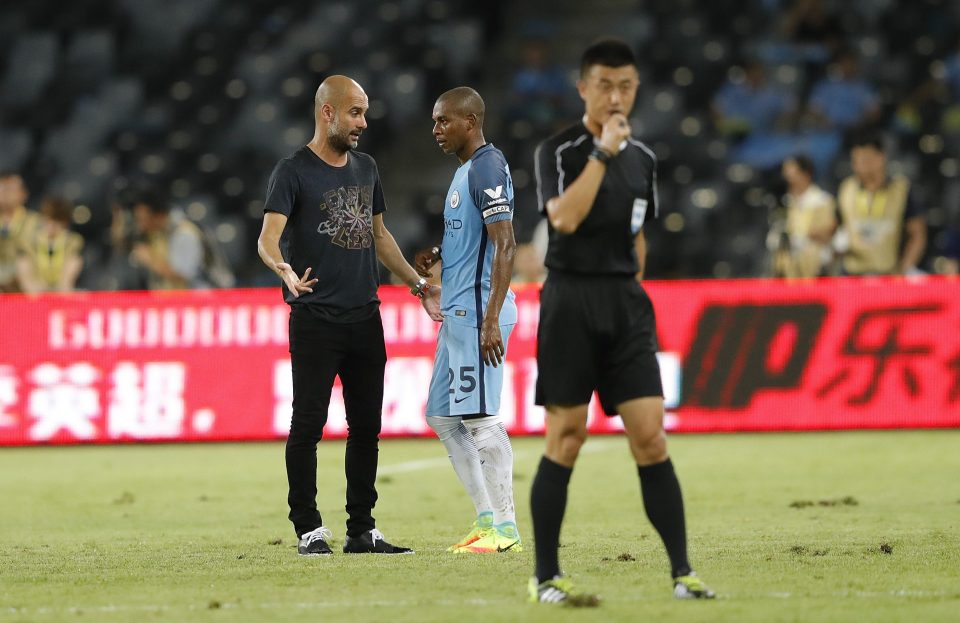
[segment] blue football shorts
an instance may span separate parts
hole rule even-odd
[[[485,365],[481,358],[479,346],[480,328],[448,321],[444,321],[439,332],[432,378],[430,383],[426,412],[426,416],[460,416],[465,418],[498,415],[500,404],[505,362],[496,367]],[[514,325],[499,325],[505,350]]]

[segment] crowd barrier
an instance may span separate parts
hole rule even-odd
[[[786,431],[868,428],[960,427],[960,280],[930,277],[913,280],[882,278],[805,281],[737,280],[651,282],[645,285],[657,308],[661,370],[667,410],[666,429],[681,432]],[[0,295],[0,445],[23,445],[160,441],[280,440],[288,430],[292,395],[287,337],[288,310],[277,289],[76,294],[35,296]],[[388,353],[383,411],[383,437],[431,435],[423,416],[438,327],[404,288],[382,287],[382,314]],[[501,415],[512,434],[541,433],[545,413],[534,402],[538,289],[517,288],[519,320],[509,343]],[[347,433],[340,382],[334,388],[325,437],[338,439]],[[590,430],[599,433],[621,430],[620,419],[605,417],[594,400],[590,412]]]

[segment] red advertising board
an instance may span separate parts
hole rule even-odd
[[[768,280],[653,282],[646,285],[657,310],[668,429],[678,431],[806,430],[826,429],[960,426],[960,281],[934,278],[914,279],[825,280],[797,283]],[[288,310],[276,289],[162,293],[96,293],[32,297],[0,294],[0,445],[264,439],[284,438],[289,424],[291,391],[287,336]],[[402,287],[381,289],[383,319],[388,350],[383,417],[383,436],[430,435],[423,417],[437,328]],[[543,410],[533,404],[538,297],[536,288],[518,290],[519,321],[509,345],[501,415],[513,434],[542,432]],[[339,385],[332,397],[326,437],[343,437],[347,431]],[[593,433],[619,430],[619,418],[605,418],[594,405],[589,425]]]
[[[657,308],[661,350],[679,353],[683,363],[679,405],[670,426],[683,431],[799,430],[822,429],[960,427],[960,280],[929,277],[915,280],[888,278],[846,278],[789,283],[775,280],[672,282],[651,283],[650,291]]]

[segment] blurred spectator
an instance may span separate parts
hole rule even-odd
[[[938,129],[948,134],[960,134],[960,41],[957,49],[941,60],[931,63],[929,76],[899,102],[893,121],[893,128],[902,133],[918,134],[927,128],[928,131]]]
[[[508,119],[512,121],[522,120],[530,123],[536,131],[551,131],[559,118],[564,118],[570,89],[570,84],[566,73],[562,67],[551,60],[549,44],[543,39],[534,38],[524,41],[521,51],[522,64],[512,79],[507,115]]]
[[[773,132],[779,126],[785,126],[796,109],[796,103],[790,93],[781,87],[769,84],[765,66],[758,62],[752,62],[744,69],[735,67],[730,70],[727,81],[713,99],[712,110],[717,129],[726,136],[736,138]]]
[[[0,172],[0,293],[22,291],[17,276],[17,257],[19,251],[27,241],[33,238],[38,228],[40,219],[37,214],[26,209],[25,204],[28,196],[28,192],[21,176],[15,172]]]
[[[874,132],[855,136],[850,153],[853,175],[843,180],[838,191],[837,200],[842,225],[835,239],[836,249],[844,254],[842,268],[844,273],[854,275],[881,274],[909,274],[917,272],[926,247],[927,232],[925,218],[911,191],[910,182],[902,175],[889,176],[886,169],[887,161],[882,137]]]
[[[517,246],[514,259],[514,273],[512,282],[516,284],[529,284],[540,283],[546,278],[546,270],[544,264],[544,257],[533,243],[525,243]]]
[[[947,89],[943,101],[943,110],[940,122],[941,128],[946,133],[955,135],[960,134],[960,40],[958,40],[956,49],[944,59],[941,79]]]
[[[813,123],[818,126],[829,128],[842,132],[873,124],[879,119],[881,111],[879,98],[875,89],[860,76],[859,62],[855,54],[849,50],[841,50],[828,70],[828,75],[813,87],[808,103],[808,111]]]
[[[138,237],[132,248],[131,259],[146,271],[147,287],[152,290],[160,290],[211,287],[204,274],[204,261],[205,255],[203,234],[199,228],[178,211],[171,211],[169,204],[156,192],[142,192],[133,202],[133,217]]]
[[[832,259],[832,249],[830,244],[837,226],[835,201],[832,196],[814,183],[814,168],[812,160],[808,156],[798,155],[785,160],[782,166],[782,175],[787,184],[787,192],[784,198],[786,209],[786,221],[781,233],[773,229],[768,242],[775,254],[774,269],[775,275],[791,278],[803,278],[816,277],[824,274]]]
[[[116,191],[110,200],[111,210],[111,219],[110,226],[102,237],[103,245],[107,250],[102,259],[106,269],[101,277],[99,287],[106,289],[127,290],[144,289],[146,285],[143,272],[132,260],[131,252],[138,238],[138,234],[133,215],[134,204],[138,201],[139,193],[136,189],[125,186]]]
[[[21,248],[17,263],[18,280],[23,291],[29,293],[52,292],[73,292],[83,265],[81,254],[84,244],[83,238],[78,234],[69,230],[73,208],[73,203],[61,197],[46,197],[41,204],[41,222],[31,239],[26,240]]]
[[[728,73],[728,80],[713,99],[711,111],[718,131],[734,142],[729,152],[729,160],[761,169],[768,169],[779,166],[785,158],[798,150],[798,136],[790,130],[797,111],[796,101],[792,93],[784,87],[768,83],[767,67],[759,62],[752,62],[744,69],[734,66]]]

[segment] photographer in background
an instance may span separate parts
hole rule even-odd
[[[28,191],[20,174],[12,171],[0,171],[0,293],[9,292],[18,292],[22,289],[17,276],[17,256],[26,241],[32,239],[40,225],[39,216],[34,212],[26,209],[25,204],[28,197]]]
[[[61,197],[45,197],[41,206],[41,221],[31,237],[23,241],[17,259],[17,276],[21,289],[27,293],[56,292],[71,292],[75,290],[76,283],[83,266],[81,254],[84,244],[83,236],[69,230],[73,208],[72,202]]]
[[[130,254],[131,262],[146,271],[146,287],[151,290],[165,290],[212,287],[204,272],[205,253],[203,234],[199,227],[178,211],[172,211],[165,199],[157,191],[141,191],[132,201],[132,212],[136,235]]]
[[[912,191],[910,182],[904,175],[890,175],[887,170],[887,158],[882,136],[875,132],[866,132],[855,136],[850,151],[850,157],[853,174],[841,183],[837,196],[838,209],[842,225],[834,239],[834,247],[843,254],[842,272],[847,275],[859,275],[912,274],[918,272],[927,245],[927,226],[925,216]]]

